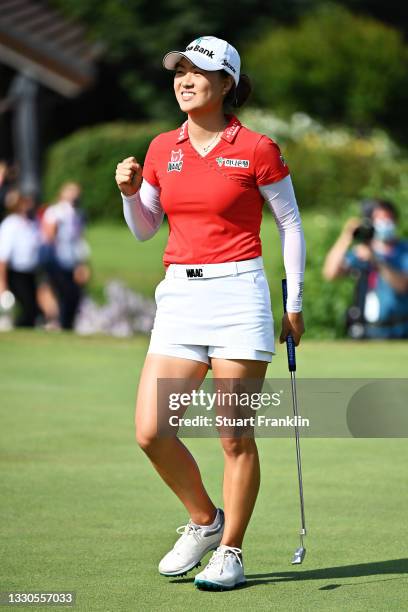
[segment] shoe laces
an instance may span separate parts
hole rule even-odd
[[[211,566],[211,565],[215,566],[221,564],[220,573],[221,574],[223,573],[223,569],[225,560],[228,556],[236,557],[235,558],[242,568],[242,562],[240,557],[241,549],[236,547],[232,547],[225,545],[220,545],[214,552],[210,559],[207,567]]]
[[[179,526],[175,531],[183,536],[176,542],[176,546],[180,544],[186,537],[193,536],[196,541],[199,542],[200,538],[199,534],[201,527],[193,525],[191,520],[185,525]]]

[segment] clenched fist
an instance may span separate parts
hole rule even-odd
[[[126,196],[134,195],[140,188],[142,180],[142,167],[133,156],[125,159],[117,165],[115,177],[118,186],[121,192]]]

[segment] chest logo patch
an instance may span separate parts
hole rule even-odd
[[[218,157],[216,159],[218,166],[232,167],[249,168],[249,164],[250,166],[249,160],[236,159],[232,159],[228,158]]]
[[[181,149],[181,147],[179,150],[175,151],[171,150],[171,157],[167,167],[167,172],[177,171],[180,172],[182,168],[183,164],[182,157],[183,159],[183,153]]]

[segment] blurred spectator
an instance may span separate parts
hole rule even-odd
[[[87,262],[89,255],[89,248],[83,237],[84,225],[84,218],[79,208],[81,192],[80,184],[71,181],[62,186],[57,203],[48,207],[42,216],[42,226],[44,243],[41,248],[41,262],[47,272],[50,283],[58,301],[60,324],[63,329],[72,329],[81,298],[83,287],[89,280],[90,272]]]
[[[5,207],[9,213],[0,226],[0,295],[9,290],[14,295],[20,310],[15,322],[18,327],[33,327],[39,311],[36,299],[36,274],[38,262],[40,242],[40,233],[38,224],[33,218],[34,202],[31,197],[23,196],[17,189],[11,189],[5,196]]]
[[[363,204],[363,219],[352,218],[347,221],[339,237],[327,256],[324,264],[323,275],[329,281],[346,274],[353,274],[357,279],[354,305],[348,310],[348,334],[355,338],[408,338],[408,241],[397,238],[397,228],[398,214],[394,204],[381,200],[370,200]],[[356,244],[350,249],[353,240]]]

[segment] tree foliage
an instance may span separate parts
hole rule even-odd
[[[126,157],[135,156],[138,161],[143,162],[146,152],[151,141],[156,135],[171,128],[168,124],[161,123],[135,124],[124,122],[115,122],[82,129],[59,141],[48,149],[45,167],[45,194],[48,202],[53,202],[63,182],[74,180],[79,182],[83,189],[83,200],[82,204],[88,219],[122,219],[123,215],[120,203],[120,195],[115,180],[116,165]]]
[[[270,24],[291,23],[307,11],[323,2],[323,0],[235,0],[233,4],[216,0],[208,0],[204,2],[192,2],[188,0],[157,0],[153,2],[146,0],[50,0],[51,4],[67,16],[85,25],[92,38],[103,43],[105,49],[103,60],[109,67],[109,78],[111,79],[113,66],[115,75],[106,96],[122,96],[122,100],[117,102],[121,118],[164,117],[176,113],[172,87],[172,77],[163,69],[161,61],[164,54],[171,49],[183,49],[192,40],[201,35],[214,35],[227,40],[239,48],[245,41],[256,40],[266,21]]]
[[[250,70],[255,82],[254,102],[266,108],[273,108],[287,116],[296,111],[303,111],[326,120],[345,123],[365,129],[376,123],[391,127],[404,122],[405,108],[401,105],[404,97],[407,102],[408,80],[408,49],[398,31],[370,18],[353,15],[344,8],[336,5],[327,5],[308,15],[294,27],[283,27],[269,31],[263,38],[250,46],[246,55]]]
[[[215,0],[200,3],[189,0],[94,0],[48,0],[50,4],[67,16],[85,25],[91,37],[103,43],[105,50],[100,65],[100,81],[106,83],[105,96],[100,100],[100,87],[92,94],[107,109],[102,121],[114,119],[179,118],[179,111],[172,92],[172,76],[162,68],[161,59],[168,50],[182,48],[197,36],[212,34],[228,40],[240,50],[243,61],[243,69],[254,77],[256,87],[254,101],[265,107],[274,108],[287,115],[299,109],[322,119],[349,123],[364,128],[376,122],[393,130],[393,134],[401,141],[408,141],[408,129],[403,112],[408,103],[407,71],[408,57],[400,32],[369,17],[370,13],[402,27],[398,20],[401,10],[390,0],[386,7],[368,0],[340,0],[335,4],[322,0],[237,0],[232,3]],[[85,125],[79,114],[80,125]]]

